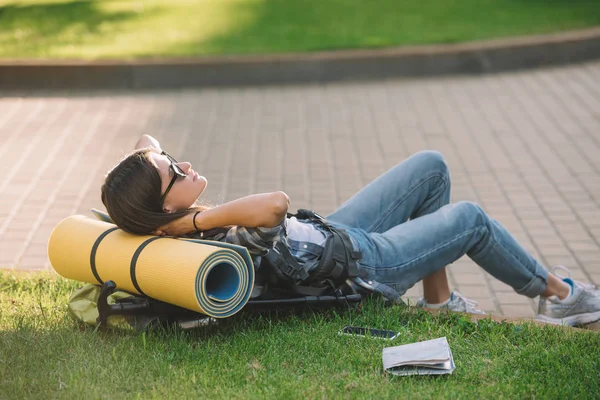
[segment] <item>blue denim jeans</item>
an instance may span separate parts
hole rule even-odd
[[[449,203],[451,185],[448,167],[442,155],[434,151],[423,151],[414,155],[377,178],[327,217],[328,221],[347,230],[356,249],[363,253],[358,267],[362,277],[388,285],[401,294],[426,277],[440,270],[466,254],[476,263],[493,276],[512,287],[516,292],[533,298],[541,294],[547,286],[548,271],[526,251],[502,225],[488,216],[478,205],[470,202]]]

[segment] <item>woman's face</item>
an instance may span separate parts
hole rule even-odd
[[[186,175],[185,177],[178,177],[165,198],[163,204],[163,208],[165,212],[171,212],[186,209],[194,205],[199,196],[203,193],[207,185],[207,181],[205,177],[200,175],[192,169],[190,162],[177,162],[177,164]],[[161,177],[161,194],[164,194],[173,177],[173,170],[170,168],[171,162],[165,155],[152,151],[148,153],[150,159],[156,167]]]

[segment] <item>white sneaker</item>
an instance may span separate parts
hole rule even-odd
[[[579,282],[572,279],[569,269],[567,267],[560,265],[558,265],[553,267],[553,269],[552,273],[559,278],[563,280],[567,278],[571,279],[572,281],[577,283],[579,285],[588,290],[596,290],[598,289],[596,285]],[[557,272],[557,270],[561,271],[566,272],[567,276],[564,276]]]
[[[538,311],[536,316],[536,320],[553,324],[575,326],[591,323],[600,320],[600,292],[596,290],[595,285],[585,284],[575,281],[570,278],[562,278],[567,283],[572,285],[573,291],[571,295],[565,299],[561,300],[555,296],[547,297],[547,298],[540,296]],[[568,271],[564,266],[561,269]]]
[[[449,302],[441,306],[428,304],[424,298],[420,298],[414,306],[422,308],[433,309],[446,310],[454,312],[459,312],[482,315],[488,314],[476,308],[478,303],[461,295],[458,291],[453,291],[450,296]]]

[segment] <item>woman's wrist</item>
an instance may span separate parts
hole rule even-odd
[[[213,228],[212,226],[207,226],[206,215],[206,210],[193,209],[190,214],[190,226],[191,224],[190,230],[192,233],[199,232]]]
[[[198,225],[197,224],[197,218],[200,213],[201,215],[201,211],[197,210],[199,211],[195,211],[192,218],[193,227],[195,232],[199,232],[201,231]]]
[[[191,233],[195,233],[199,230],[196,229],[197,223],[196,219],[197,213],[196,215],[196,210],[193,210],[188,214],[189,222],[188,226],[190,234]]]

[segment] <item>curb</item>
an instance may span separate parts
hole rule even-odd
[[[371,50],[353,50],[249,56],[221,56],[197,58],[89,61],[67,60],[47,61],[31,60],[0,60],[0,89],[145,89],[191,87],[214,87],[379,80],[389,78],[492,73],[573,63],[600,59],[600,27],[585,30],[569,31],[563,33],[444,45],[411,46]]]

